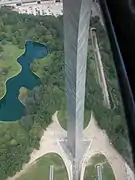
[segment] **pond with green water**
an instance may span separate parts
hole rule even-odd
[[[21,72],[17,75],[7,80],[6,85],[6,93],[4,97],[0,100],[0,121],[12,121],[19,120],[25,113],[25,107],[21,102],[18,97],[19,95],[19,91],[21,87],[24,87],[30,90],[31,90],[36,86],[40,85],[41,82],[40,81],[39,77],[37,76],[31,71],[30,66],[33,60],[37,59],[41,59],[48,55],[47,47],[43,44],[41,44],[36,42],[30,41],[26,41],[24,54],[20,56],[17,60],[18,64],[19,62],[22,68]]]

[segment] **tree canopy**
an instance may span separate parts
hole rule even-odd
[[[20,48],[23,48],[26,40],[28,39],[44,43],[48,46],[51,55],[48,58],[47,62],[40,67],[43,70],[41,78],[41,84],[39,87],[35,87],[32,91],[28,93],[25,103],[26,107],[25,114],[19,121],[12,123],[0,123],[0,160],[1,164],[0,169],[0,179],[5,180],[8,176],[12,176],[21,169],[24,163],[28,162],[31,153],[34,148],[38,149],[40,140],[44,129],[51,123],[52,115],[55,111],[65,108],[65,91],[64,62],[63,39],[63,28],[62,17],[44,16],[37,16],[21,14],[12,11],[8,8],[0,8],[0,53],[1,53],[3,44],[10,42],[12,45],[16,45]],[[101,54],[105,71],[108,81],[107,81],[115,103],[115,108],[111,109],[106,108],[103,104],[103,95],[100,86],[96,80],[96,71],[94,67],[94,58],[91,52],[91,40],[89,39],[89,47],[87,70],[86,93],[85,108],[89,111],[93,111],[100,127],[106,131],[111,141],[119,152],[126,158],[131,166],[131,154],[123,109],[114,66],[111,51],[105,30],[101,25],[98,17],[92,19],[92,26],[97,27],[97,36],[99,37]],[[40,64],[36,63],[33,63],[31,67],[35,72]]]

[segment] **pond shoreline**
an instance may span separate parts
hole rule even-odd
[[[24,114],[24,108],[25,108],[24,104],[20,101],[19,96],[19,91],[21,87],[25,87],[27,89],[32,90],[34,87],[39,85],[40,84],[40,80],[39,76],[30,69],[30,66],[32,62],[36,59],[41,59],[47,56],[48,54],[48,50],[46,46],[46,45],[36,42],[30,41],[26,41],[25,46],[25,50],[23,54],[19,57],[17,58],[17,62],[19,63],[21,67],[19,71],[13,76],[7,79],[5,82],[6,89],[4,94],[0,99],[0,121],[16,121],[16,119],[20,119]],[[11,115],[7,115],[7,111],[9,114]],[[9,106],[11,106],[11,110],[10,108]],[[16,116],[14,115],[17,114]]]

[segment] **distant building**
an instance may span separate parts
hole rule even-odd
[[[63,13],[63,4],[62,0],[0,0],[0,5],[3,6],[9,6],[13,7],[14,11],[16,11],[23,14],[24,13],[36,15],[52,15],[56,16],[64,14]]]

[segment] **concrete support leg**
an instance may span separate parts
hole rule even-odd
[[[85,89],[86,74],[87,56],[87,51],[89,32],[90,13],[91,13],[92,0],[64,0],[64,38],[65,56],[65,60],[66,82],[67,98],[68,120],[68,145],[71,152],[74,160],[73,167],[73,180],[79,180],[79,169],[81,153],[83,152],[83,133],[84,111]]]

